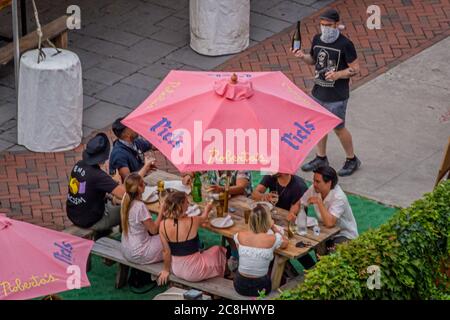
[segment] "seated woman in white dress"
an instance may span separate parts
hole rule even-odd
[[[162,247],[161,241],[158,232],[160,223],[162,219],[162,212],[159,213],[157,218],[154,222],[142,199],[142,195],[145,189],[144,179],[138,173],[130,173],[125,180],[125,186],[126,192],[123,199],[121,209],[122,243],[122,251],[126,259],[137,264],[148,264],[158,262],[163,260]]]
[[[274,257],[274,251],[278,248],[286,248],[289,241],[278,232],[268,232],[271,230],[277,231],[268,209],[262,205],[257,205],[251,212],[249,220],[249,231],[245,231],[239,232],[234,236],[234,240],[237,246],[239,254],[239,266],[234,279],[234,288],[240,294],[246,296],[258,296],[258,292],[264,290],[268,294],[271,290],[271,280],[268,272],[270,264]]]

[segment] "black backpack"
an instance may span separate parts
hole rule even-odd
[[[153,281],[150,274],[134,268],[130,268],[130,271],[128,279],[128,284],[130,288],[130,289],[133,293],[142,294],[146,293],[152,290],[156,285],[156,281]],[[146,289],[142,290],[144,288],[148,286],[149,285],[151,286],[150,287]],[[142,289],[140,290],[135,290],[137,289]]]

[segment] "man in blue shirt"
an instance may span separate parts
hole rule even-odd
[[[127,127],[120,122],[125,118],[123,117],[115,120],[115,121],[112,125],[113,134],[114,133],[118,139],[114,142],[109,162],[110,175],[114,175],[117,170],[123,183],[126,177],[132,172],[139,172],[144,165],[145,160],[144,153],[151,150],[156,150],[151,143],[139,137],[139,135],[133,130]],[[190,185],[192,182],[192,177],[190,173],[186,173],[182,175],[182,181],[184,185]]]
[[[138,172],[144,165],[144,153],[154,148],[149,142],[139,137],[137,133],[131,129],[123,125],[121,122],[124,118],[123,117],[115,120],[115,121],[112,125],[112,130],[118,139],[114,143],[110,157],[109,166],[110,174],[113,175],[117,170],[123,182],[127,175],[132,172]]]

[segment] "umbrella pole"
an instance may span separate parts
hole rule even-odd
[[[18,110],[17,111],[18,102],[18,95],[19,73],[20,58],[19,41],[19,35],[18,12],[18,0],[13,0],[12,3],[12,23],[13,33],[14,55],[14,64],[15,80],[16,102],[16,113]],[[16,114],[16,120],[17,118],[17,112]]]
[[[226,182],[224,194],[224,206],[223,211],[225,216],[228,212],[228,198],[229,194],[230,178],[230,171],[226,171]]]

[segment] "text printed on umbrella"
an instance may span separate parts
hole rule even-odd
[[[268,167],[264,168],[275,173],[279,167],[279,129],[245,129],[239,128],[222,130],[214,128],[209,128],[203,131],[203,121],[194,121],[192,132],[183,128],[178,128],[172,131],[172,122],[164,116],[161,120],[153,124],[148,130],[157,135],[161,142],[166,143],[172,147],[171,160],[174,164],[211,164],[215,163],[222,164],[261,164]]]
[[[60,242],[62,243],[55,242],[54,244],[58,251],[54,252],[53,255],[56,259],[63,262],[69,264],[67,265],[72,265],[72,252],[73,248],[71,244],[64,241]]]
[[[33,275],[27,281],[23,281],[17,277],[13,282],[5,281],[0,282],[1,291],[5,297],[11,294],[26,291],[38,287],[44,286],[59,280],[58,278],[51,274],[45,274],[41,276],[37,276]]]
[[[308,138],[315,129],[315,128],[314,124],[309,122],[310,121],[305,121],[303,125],[302,125],[298,122],[294,122],[294,126],[297,126],[295,134],[291,133],[286,133],[281,137],[281,141],[289,145],[289,147],[293,148],[295,150],[299,150],[300,146],[307,142]]]

